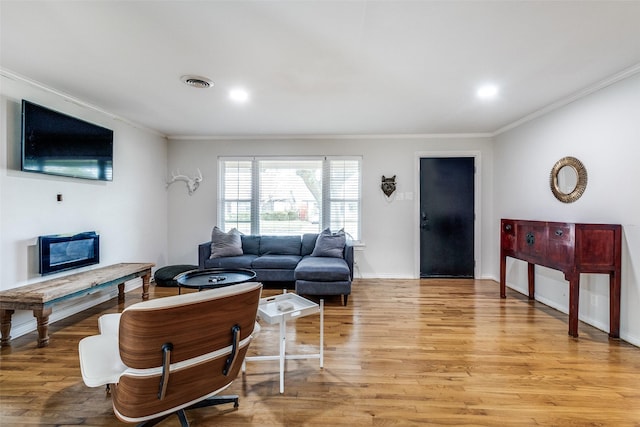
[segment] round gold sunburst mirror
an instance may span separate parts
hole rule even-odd
[[[564,157],[556,162],[553,167],[550,174],[550,183],[551,191],[558,200],[565,203],[570,203],[574,202],[580,198],[584,192],[586,188],[588,178],[586,169],[580,160],[574,157]]]

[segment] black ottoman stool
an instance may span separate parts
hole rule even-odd
[[[165,287],[177,287],[178,285],[174,278],[178,275],[187,271],[194,270],[198,270],[198,265],[169,265],[171,266],[166,266],[159,269],[154,273],[154,278],[156,286]]]

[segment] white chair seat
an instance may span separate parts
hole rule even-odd
[[[110,335],[97,335],[84,338],[79,342],[79,354],[81,371],[84,383],[90,387],[97,387],[109,384],[117,383],[120,376],[127,368],[122,362],[119,354],[118,337],[115,333]]]

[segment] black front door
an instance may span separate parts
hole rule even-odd
[[[420,158],[420,277],[426,278],[435,277],[474,277],[474,175],[475,169],[473,157],[441,158]]]

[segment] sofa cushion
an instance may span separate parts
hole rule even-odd
[[[266,254],[268,255],[263,255],[256,258],[252,261],[252,268],[259,269],[289,269],[293,270],[302,258],[298,255],[270,255]]]
[[[319,233],[305,233],[302,237],[301,255],[303,256],[310,255],[313,251],[315,247],[316,241]]]
[[[300,236],[261,236],[260,241],[260,255],[270,254],[271,255],[300,255],[301,244],[301,240]]]
[[[256,277],[255,281],[264,282],[289,282],[283,286],[289,287],[290,283],[295,282],[294,273],[294,269],[259,269],[255,268],[251,270],[256,271]]]
[[[349,295],[351,292],[351,281],[344,281],[322,282],[302,280],[296,280],[295,289],[296,293],[303,295]]]
[[[244,254],[251,254],[258,255],[260,254],[259,250],[260,244],[260,236],[256,235],[242,235],[241,238],[242,246],[242,250]]]
[[[296,280],[317,281],[323,282],[328,281],[350,281],[350,270],[345,260],[341,258],[329,257],[321,257],[307,256],[300,261],[295,269],[294,276]]]
[[[313,252],[311,254],[312,257],[330,257],[343,258],[343,255],[346,237],[343,229],[333,234],[328,227],[320,233],[317,238]]]
[[[210,258],[226,257],[231,256],[237,256],[243,254],[241,239],[241,233],[233,227],[227,234],[216,226],[212,229],[211,246],[211,251]]]
[[[242,268],[251,269],[252,263],[255,258],[257,258],[257,255],[248,254],[238,256],[215,258],[205,260],[204,268]]]

